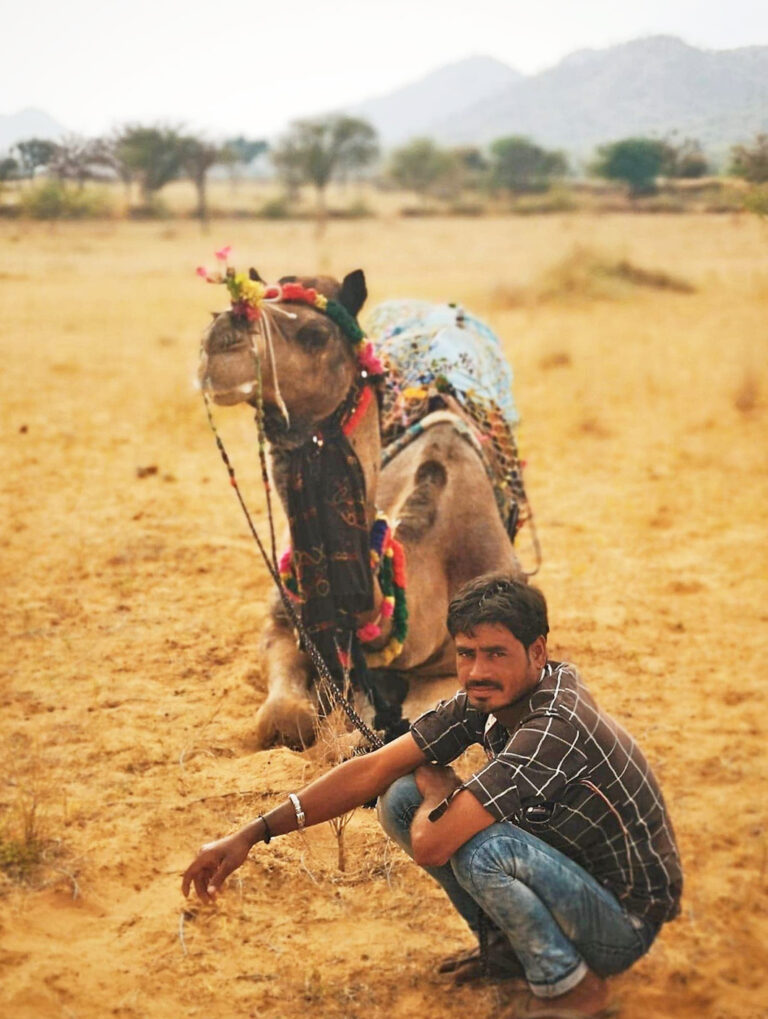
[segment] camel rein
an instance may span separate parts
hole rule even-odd
[[[307,629],[282,580],[276,547],[272,489],[267,463],[261,359],[254,338],[251,347],[255,365],[255,377],[249,392],[254,391],[258,440],[258,451],[262,482],[265,491],[269,528],[271,557],[257,530],[238,483],[234,467],[216,426],[211,407],[211,401],[205,386],[201,388],[207,419],[230,481],[250,531],[280,597],[284,610],[299,636],[302,646],[317,671],[323,690],[344,713],[373,750],[384,746],[383,740],[366,723],[350,703],[335,681],[327,664]],[[269,317],[269,312],[278,311],[289,316],[293,314],[271,303],[262,307],[260,319],[264,322],[264,338],[274,380],[277,401],[285,419],[289,420],[288,412],[280,394]],[[344,688],[348,687],[349,665],[344,665]],[[350,656],[339,654],[339,660],[348,662]],[[364,380],[368,373],[362,371]]]

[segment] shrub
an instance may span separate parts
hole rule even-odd
[[[77,190],[61,182],[51,180],[34,186],[22,192],[19,202],[22,215],[41,220],[68,219],[107,218],[115,214],[110,196],[103,190],[96,188]]]
[[[170,218],[171,212],[164,200],[156,193],[150,193],[144,201],[139,206],[133,206],[129,209],[127,214],[129,219],[144,220],[161,220]]]
[[[751,189],[743,198],[743,205],[749,211],[763,217],[768,217],[768,185]]]
[[[256,215],[261,218],[278,220],[289,218],[291,213],[289,203],[285,196],[271,199],[267,201],[257,210]]]

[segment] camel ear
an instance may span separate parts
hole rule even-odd
[[[258,281],[259,282],[266,283],[261,277],[258,272],[255,268],[251,267],[249,270],[249,279],[254,282]]]
[[[344,277],[338,297],[339,302],[349,311],[352,316],[356,317],[367,297],[367,291],[364,273],[360,268]]]

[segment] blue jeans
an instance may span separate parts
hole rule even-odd
[[[524,970],[532,992],[540,997],[552,997],[567,992],[583,978],[588,968],[603,977],[626,970],[649,949],[658,928],[626,912],[615,897],[580,866],[537,837],[508,822],[498,822],[476,834],[458,849],[445,866],[424,868],[446,891],[454,906],[477,936],[479,909],[486,913],[509,941]],[[411,856],[410,825],[422,799],[412,774],[396,781],[378,800],[378,815],[385,832]]]

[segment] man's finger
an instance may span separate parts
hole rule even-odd
[[[202,868],[194,874],[194,881],[196,892],[202,902],[207,903],[211,900],[207,890],[208,886],[208,878],[209,872],[207,868]]]
[[[226,878],[237,868],[226,856],[221,862],[219,866],[208,882],[208,890],[209,894],[214,894],[219,891]]]

